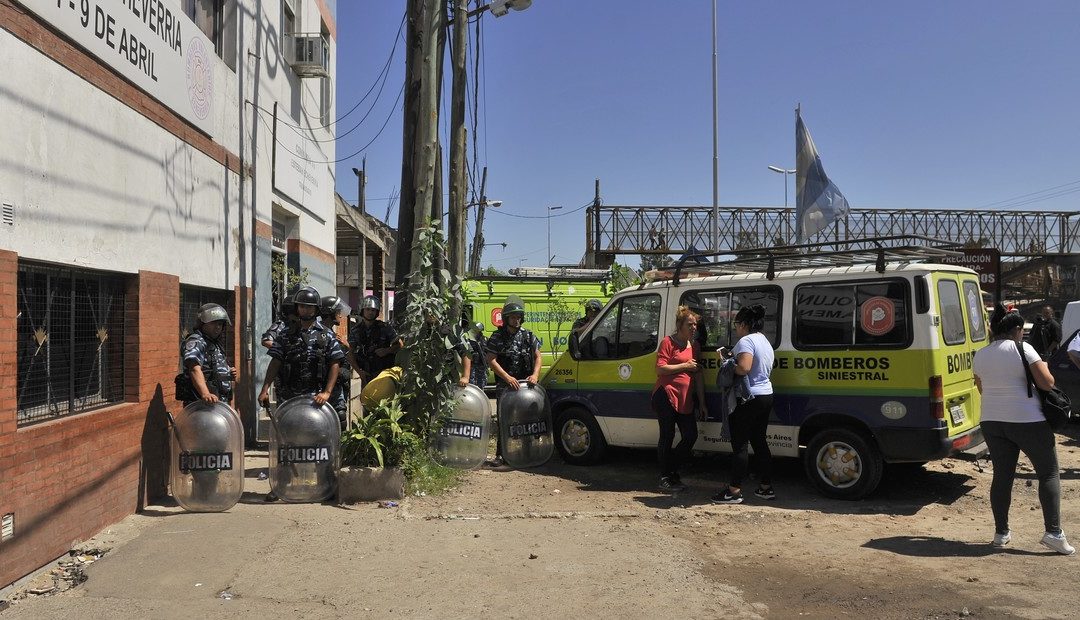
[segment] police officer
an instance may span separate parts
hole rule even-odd
[[[542,364],[542,360],[539,339],[530,331],[523,328],[525,308],[523,302],[519,298],[509,297],[502,309],[502,324],[487,340],[487,349],[486,358],[496,377],[496,396],[498,404],[506,390],[519,390],[521,380],[537,384]],[[501,465],[501,441],[497,443],[496,465]]]
[[[351,354],[349,345],[340,338],[334,328],[339,324],[339,317],[348,315],[352,309],[337,296],[325,296],[321,298],[319,316],[321,323],[328,328],[337,340],[339,345],[346,354],[346,359],[342,360],[339,377],[331,394],[330,402],[337,412],[344,428],[348,418],[349,383],[352,373],[350,365]]]
[[[602,303],[597,299],[590,299],[585,304],[585,316],[578,319],[572,324],[572,334],[580,334],[596,317],[602,308]]]
[[[460,354],[462,361],[462,370],[458,385],[463,388],[470,383],[482,389],[486,386],[487,372],[486,347],[482,323],[471,323],[466,319],[462,319],[462,333]]]
[[[185,385],[181,385],[182,380],[178,380],[177,396],[185,406],[198,399],[210,404],[222,401],[228,403],[231,399],[237,370],[229,365],[221,341],[225,325],[233,325],[225,309],[218,304],[208,303],[200,307],[197,313],[197,326],[184,341],[181,353],[181,361],[184,368]]]
[[[345,355],[336,336],[317,319],[321,298],[317,290],[311,287],[303,287],[293,297],[297,318],[273,345],[269,351],[271,360],[258,401],[264,406],[269,406],[269,386],[275,384],[279,402],[301,395],[313,395],[313,403],[318,407],[329,401],[340,374],[340,368]]]
[[[377,376],[380,372],[394,366],[394,355],[404,344],[392,326],[378,319],[382,304],[377,296],[369,295],[364,298],[360,306],[361,318],[349,333],[349,343],[358,374],[365,382]]]
[[[274,343],[287,329],[290,323],[296,320],[295,309],[295,305],[291,297],[281,301],[279,317],[267,330],[262,336],[261,343],[266,349],[270,349]]]

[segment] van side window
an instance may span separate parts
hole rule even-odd
[[[941,279],[937,285],[939,311],[941,315],[941,325],[943,338],[946,344],[953,345],[964,343],[965,339],[964,314],[961,306],[959,290],[955,280],[947,279]]]
[[[735,289],[720,291],[690,291],[683,294],[679,305],[686,305],[701,316],[698,331],[698,341],[704,351],[710,351],[722,346],[730,349],[737,341],[733,323],[735,315],[742,307],[760,304],[766,309],[765,325],[762,331],[775,348],[779,343],[779,309],[781,305],[781,291],[775,287],[755,289]]]
[[[986,321],[983,308],[984,306],[983,301],[982,292],[978,285],[972,281],[963,281],[963,286],[968,318],[969,332],[971,336],[971,341],[976,342],[983,341],[986,337]]]
[[[911,340],[909,291],[906,281],[888,281],[862,283],[855,285],[806,285],[795,288],[795,344],[800,347],[820,348],[824,347],[877,346],[906,346]]]
[[[623,359],[641,356],[657,350],[661,308],[661,299],[659,295],[651,294],[625,298],[610,307],[587,336],[587,342],[582,345],[589,359]]]

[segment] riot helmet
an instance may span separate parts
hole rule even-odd
[[[294,305],[307,305],[319,307],[321,302],[321,298],[318,291],[315,288],[308,286],[299,289],[293,297]]]
[[[198,309],[197,316],[198,324],[205,324],[217,321],[222,321],[231,326],[232,324],[227,312],[223,307],[215,303],[208,303],[203,305]]]
[[[364,296],[360,307],[361,311],[368,309],[373,309],[377,312],[381,310],[381,301],[378,296],[372,295]]]
[[[523,301],[520,298],[512,296],[507,299],[502,309],[502,316],[505,321],[511,314],[520,314],[523,323],[524,321],[525,310]]]
[[[589,299],[585,304],[585,308],[586,312],[592,311],[598,313],[602,308],[602,303],[597,299]]]
[[[337,296],[325,296],[321,298],[320,307],[320,315],[324,316],[335,317],[345,314],[349,314],[350,308],[346,303]]]

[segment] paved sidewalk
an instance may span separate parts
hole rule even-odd
[[[687,542],[663,533],[663,525],[644,518],[602,514],[573,518],[553,514],[508,516],[491,512],[459,517],[428,511],[427,497],[405,500],[399,508],[379,508],[374,502],[346,508],[331,505],[264,503],[268,482],[255,479],[266,458],[247,457],[246,493],[241,503],[226,513],[192,514],[173,507],[153,507],[105,531],[89,544],[114,547],[107,555],[87,568],[88,582],[66,593],[23,599],[1,614],[4,619],[49,617],[138,618],[217,618],[282,616],[303,618],[380,617],[657,617],[674,614],[690,617],[758,617],[766,606],[746,604],[736,589],[709,580],[698,570]]]

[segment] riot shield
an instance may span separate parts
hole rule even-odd
[[[170,484],[173,496],[181,507],[191,512],[217,512],[227,510],[236,504],[243,493],[244,473],[243,450],[244,433],[238,414],[225,402],[210,404],[200,400],[190,404],[175,416],[169,415],[171,430]]]
[[[513,468],[523,468],[541,465],[549,460],[554,450],[551,409],[544,389],[538,385],[522,381],[518,390],[507,389],[500,397],[498,408],[499,412],[499,429],[504,461]]]
[[[298,503],[322,501],[332,496],[336,490],[336,475],[339,468],[341,427],[337,413],[329,403],[319,406],[315,405],[310,395],[301,395],[284,402],[270,415],[272,426],[269,445],[269,476],[272,490],[281,500]]]
[[[437,430],[432,439],[434,455],[437,461],[446,466],[461,469],[474,469],[482,465],[487,455],[491,429],[491,418],[490,403],[485,393],[477,386],[470,384],[465,387],[460,387],[455,390],[454,397],[455,408],[450,418]]]

